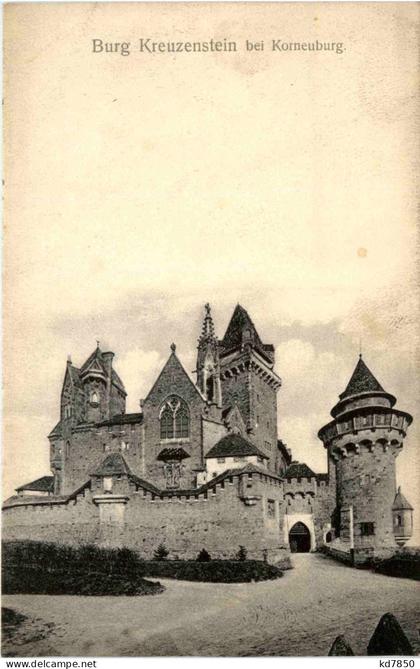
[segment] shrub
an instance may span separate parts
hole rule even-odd
[[[247,558],[247,550],[244,546],[240,545],[239,549],[236,555],[236,559],[240,561],[245,561]]]
[[[199,553],[196,559],[199,562],[209,562],[211,559],[211,557],[207,550],[204,547]]]
[[[282,576],[282,571],[277,567],[260,561],[250,560],[243,561],[233,560],[214,560],[203,562],[197,560],[183,561],[168,560],[162,561],[151,560],[142,562],[143,576],[150,577],[173,578],[180,580],[210,582],[218,582],[235,583],[275,579]]]
[[[166,560],[169,554],[169,552],[165,545],[161,542],[155,551],[154,550],[154,555],[153,559],[159,561]]]
[[[391,576],[403,578],[409,578],[415,580],[420,580],[420,556],[401,553],[395,555],[388,559],[375,559],[372,566],[375,572]]]
[[[140,577],[111,576],[96,572],[73,572],[63,573],[42,571],[36,568],[12,568],[3,570],[2,579],[2,589],[4,594],[36,594],[59,595],[82,595],[86,596],[123,595],[131,596],[140,595],[152,595],[162,593],[165,589],[160,583],[152,582]]]
[[[93,545],[83,545],[78,547],[62,545],[45,542],[21,541],[21,542],[3,542],[3,591],[12,594],[24,593],[43,594],[84,594],[89,595],[118,594],[153,594],[163,590],[155,584],[143,582],[142,562],[137,553],[127,548],[103,548]]]

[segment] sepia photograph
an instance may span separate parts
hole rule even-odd
[[[410,2],[59,2],[3,4],[4,44],[3,418],[2,437],[2,656],[9,658],[63,658],[417,656],[420,650],[420,547],[419,496],[420,380],[418,192],[419,147],[419,4]]]

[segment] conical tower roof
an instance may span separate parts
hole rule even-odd
[[[357,394],[368,392],[386,392],[369,369],[363,360],[360,353],[359,359],[348,384],[344,392],[340,394],[340,400]]]
[[[398,487],[398,490],[396,495],[392,506],[392,510],[413,510],[413,507],[411,505],[402,493],[401,491],[401,487]]]

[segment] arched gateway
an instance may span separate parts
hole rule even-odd
[[[296,552],[300,553],[309,552],[311,547],[311,541],[310,532],[306,525],[302,522],[298,522],[294,524],[289,533],[289,543],[291,552]]]

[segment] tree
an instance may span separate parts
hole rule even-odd
[[[207,562],[211,561],[211,557],[207,550],[204,548],[202,548],[198,555],[196,559],[196,561],[201,562]]]
[[[155,549],[153,559],[156,560],[165,560],[168,556],[169,555],[169,551],[163,543],[160,543],[156,550]]]
[[[236,555],[236,559],[240,561],[245,561],[247,558],[247,550],[244,546],[240,545],[239,549]]]

